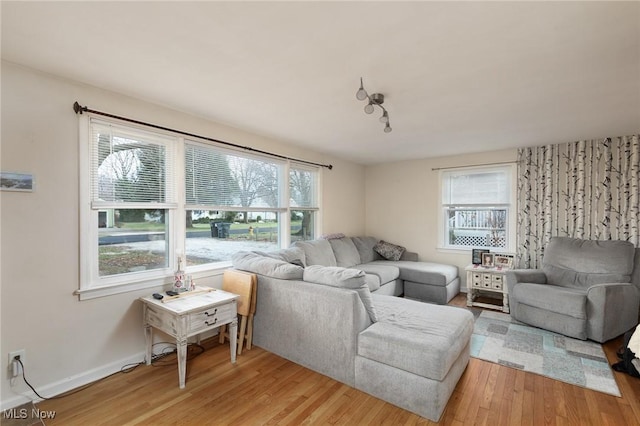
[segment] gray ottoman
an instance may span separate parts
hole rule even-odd
[[[438,421],[457,383],[468,363],[470,355],[470,343],[474,321],[471,312],[461,308],[432,305],[399,298],[374,294],[373,298],[379,320],[359,334],[355,367],[355,380],[357,388],[433,421]]]

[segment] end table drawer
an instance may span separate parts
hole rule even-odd
[[[177,319],[173,316],[164,312],[160,311],[156,311],[151,307],[147,307],[145,313],[146,311],[146,316],[145,321],[150,325],[164,331],[170,331],[176,334],[177,332]]]
[[[236,314],[236,304],[235,301],[233,303],[229,303],[224,305],[207,309],[203,311],[193,313],[189,315],[189,332],[192,332],[209,328],[213,328],[230,321]]]
[[[502,289],[503,287],[503,280],[504,276],[502,275],[500,275],[494,274],[492,278],[492,288],[497,289]]]

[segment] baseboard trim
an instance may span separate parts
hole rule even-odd
[[[95,368],[79,374],[42,386],[36,387],[37,392],[46,397],[55,396],[93,382],[108,376],[121,370],[124,365],[138,363],[144,360],[145,353],[141,352],[129,357],[121,359],[100,367]],[[30,389],[23,392],[17,392],[14,396],[1,400],[1,410],[7,410],[21,405],[28,402],[38,402],[43,401]]]

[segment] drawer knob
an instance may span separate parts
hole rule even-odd
[[[211,315],[208,311],[203,312],[205,313],[204,314],[208,317],[215,316],[217,312],[217,308],[216,307]]]
[[[213,321],[213,322],[210,323],[209,321],[205,321],[205,323],[207,326],[211,326],[216,324],[217,323],[217,319],[216,317]]]

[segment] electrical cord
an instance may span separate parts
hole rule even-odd
[[[45,397],[39,394],[35,388],[30,383],[27,379],[25,373],[25,367],[21,359],[17,358],[16,361],[20,364],[22,372],[22,378],[25,383],[40,399],[47,400],[60,399],[75,394],[88,388],[108,378],[121,373],[126,374],[131,372],[141,365],[146,363],[143,361],[135,363],[126,364],[119,370],[95,381],[80,387],[56,396],[50,397]],[[165,367],[175,364],[176,359],[167,362],[159,363],[158,362],[169,356],[177,353],[177,348],[166,347],[160,354],[152,354],[151,365],[155,367]],[[201,344],[189,344],[187,347],[187,361],[192,359],[202,354],[206,350]],[[176,345],[167,342],[158,342],[153,345],[163,344]],[[193,353],[190,357],[189,350],[192,348],[197,348],[197,352],[190,351]],[[171,351],[166,352],[167,348]]]

